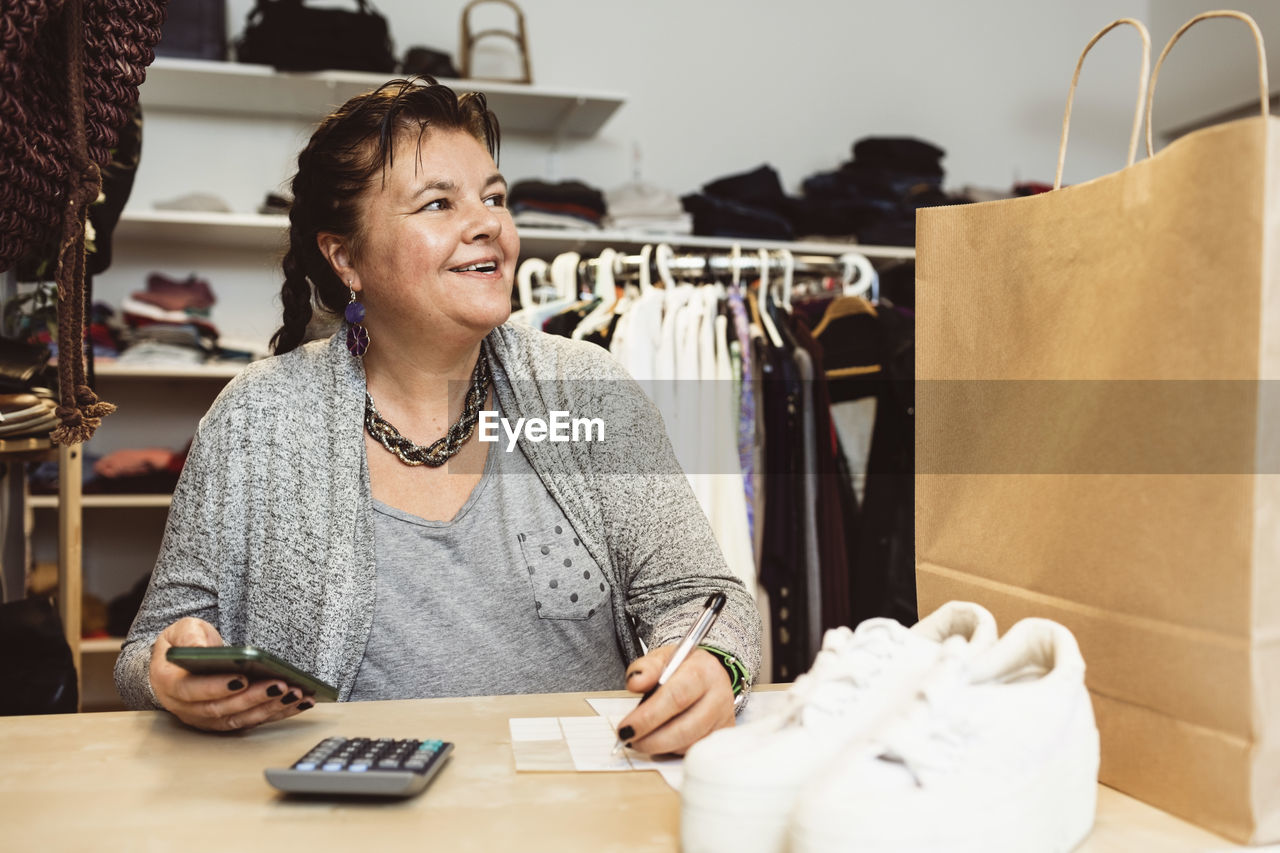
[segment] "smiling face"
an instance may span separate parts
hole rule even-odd
[[[360,202],[360,236],[354,248],[347,241],[332,245],[326,254],[343,281],[350,279],[366,308],[366,323],[373,337],[402,346],[450,344],[470,346],[507,319],[520,241],[506,205],[507,186],[483,143],[462,130],[429,129],[419,137],[416,128],[397,138],[392,165],[373,179]]]

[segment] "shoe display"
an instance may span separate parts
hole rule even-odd
[[[1074,637],[1065,627],[1046,619],[1024,619],[986,651],[970,657],[944,653],[944,668],[893,722],[866,742],[850,747],[801,791],[793,817],[790,849],[796,853],[942,851],[1030,853],[1072,850],[1091,832],[1096,807],[1099,742],[1090,698],[1084,683],[1085,666]]]
[[[690,748],[683,765],[681,834],[684,853],[731,850],[737,853],[781,851],[785,846],[791,812],[798,792],[817,772],[851,746],[874,734],[898,710],[909,703],[942,659],[944,647],[958,659],[984,651],[996,641],[997,632],[993,616],[979,605],[952,601],[909,629],[891,619],[869,619],[853,630],[844,627],[827,631],[813,666],[788,690],[786,709],[770,717],[713,733]]]

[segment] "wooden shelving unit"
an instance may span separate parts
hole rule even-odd
[[[77,673],[81,673],[82,542],[81,490],[82,445],[53,446],[47,437],[0,439],[0,464],[5,465],[9,496],[9,517],[4,519],[5,587],[7,597],[18,598],[25,592],[26,570],[30,563],[28,548],[31,519],[29,515],[30,506],[25,498],[24,463],[57,459],[59,466],[59,491],[55,505],[59,508],[57,528],[58,610]]]
[[[95,509],[114,508],[118,509],[145,508],[168,508],[172,502],[172,495],[162,494],[82,494],[81,499],[81,509]],[[57,495],[31,495],[28,499],[28,506],[34,509],[56,509],[59,505]]]

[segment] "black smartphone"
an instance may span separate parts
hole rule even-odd
[[[338,694],[334,687],[298,669],[269,653],[251,646],[223,646],[219,647],[170,647],[165,655],[167,660],[195,674],[243,674],[251,681],[281,679],[291,686],[314,695],[318,701],[336,701]]]

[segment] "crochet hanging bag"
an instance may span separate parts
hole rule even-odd
[[[165,16],[165,0],[6,0],[0,8],[0,273],[36,256],[57,256],[58,313],[60,425],[50,436],[58,445],[85,442],[114,406],[98,400],[86,382],[82,343],[85,323],[85,225],[87,209],[99,196],[101,167],[107,163],[119,132],[131,119]]]

